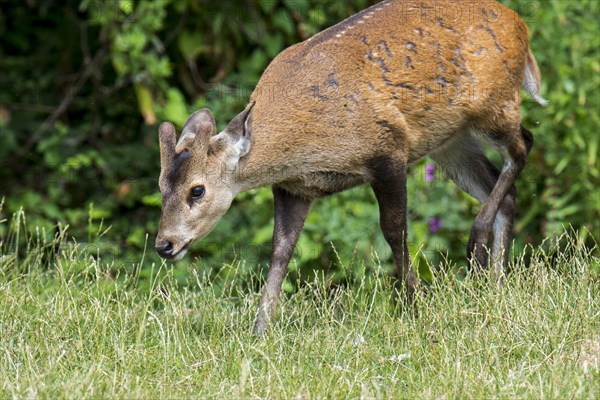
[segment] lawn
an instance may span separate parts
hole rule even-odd
[[[566,235],[515,260],[504,287],[498,289],[484,272],[471,276],[461,276],[443,265],[433,266],[433,281],[424,285],[417,299],[418,317],[405,312],[393,300],[393,284],[374,259],[376,274],[361,277],[346,285],[333,285],[321,273],[298,285],[300,289],[283,297],[277,320],[266,338],[254,338],[250,332],[259,295],[249,288],[258,284],[259,277],[233,273],[227,287],[215,288],[210,279],[192,271],[186,284],[176,283],[168,266],[140,265],[154,270],[150,284],[140,284],[139,266],[116,278],[102,262],[77,246],[64,246],[50,264],[41,246],[30,245],[28,251],[19,253],[5,243],[0,248],[0,392],[2,398],[287,398],[433,398],[438,399],[525,398],[588,399],[600,393],[600,309],[599,260],[573,237]]]

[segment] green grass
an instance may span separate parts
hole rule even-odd
[[[359,279],[346,287],[332,287],[324,276],[302,284],[300,290],[283,298],[278,317],[268,337],[257,339],[250,334],[258,293],[243,289],[253,277],[234,274],[225,290],[216,290],[209,280],[192,272],[186,285],[177,285],[168,269],[146,285],[139,284],[138,268],[115,279],[107,267],[79,247],[61,249],[53,266],[44,266],[43,246],[33,244],[19,257],[6,240],[0,247],[0,394],[2,398],[286,398],[421,398],[442,399],[521,398],[592,399],[600,393],[600,309],[599,260],[571,235],[563,238],[533,251],[527,267],[522,259],[516,262],[502,289],[492,284],[485,273],[461,279],[439,267],[432,280],[417,297],[419,317],[414,319],[394,306],[391,282],[383,272]]]

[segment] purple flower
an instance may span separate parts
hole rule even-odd
[[[439,230],[442,225],[442,219],[438,217],[431,217],[428,219],[428,223],[429,227],[431,233],[435,233]]]
[[[426,182],[432,182],[434,179],[435,169],[435,165],[433,164],[427,164],[425,168],[425,178]]]

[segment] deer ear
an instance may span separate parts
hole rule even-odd
[[[190,116],[185,124],[181,135],[177,144],[176,152],[178,153],[185,148],[197,146],[204,147],[208,144],[210,137],[216,133],[216,124],[213,116],[210,110],[205,108],[195,112]]]
[[[222,134],[224,135],[229,145],[236,149],[240,158],[244,156],[250,152],[252,131],[252,113],[255,102],[254,102],[234,118],[228,125]]]
[[[159,138],[160,154],[161,164],[163,167],[168,164],[171,159],[175,154],[176,140],[176,130],[172,123],[167,122],[163,122],[159,128]]]

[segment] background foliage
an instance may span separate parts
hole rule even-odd
[[[184,0],[134,1],[99,0],[43,1],[0,0],[0,197],[6,198],[0,221],[24,207],[28,220],[17,222],[49,240],[69,225],[69,234],[117,270],[138,262],[146,246],[152,248],[161,209],[157,183],[159,168],[157,125],[167,119],[181,128],[189,114],[202,106],[213,110],[220,129],[243,107],[266,66],[281,50],[312,35],[369,5],[373,1],[271,0],[242,1]],[[531,45],[543,74],[543,95],[551,101],[546,109],[528,100],[523,105],[524,125],[532,128],[536,141],[527,166],[518,184],[519,210],[515,251],[519,253],[526,243],[540,243],[544,237],[560,234],[570,224],[585,238],[591,233],[600,238],[600,168],[598,158],[600,115],[599,4],[596,0],[578,1],[503,1],[523,16],[531,31]],[[361,261],[376,255],[386,264],[390,254],[378,230],[378,212],[373,196],[367,188],[359,188],[316,202],[301,238],[286,287],[315,268],[332,272],[336,281],[352,279],[362,267]],[[470,226],[480,206],[440,174],[426,173],[426,160],[413,167],[409,185],[410,243],[424,278],[428,276],[425,259],[432,263],[444,256],[464,265],[463,254]],[[223,274],[223,264],[241,263],[247,269],[267,266],[272,225],[272,197],[268,188],[241,194],[225,218],[210,236],[194,247],[187,259],[210,274]],[[18,243],[5,224],[0,224],[0,244]],[[174,275],[184,277],[189,271],[181,262]],[[147,251],[145,258],[155,259],[154,251]]]

